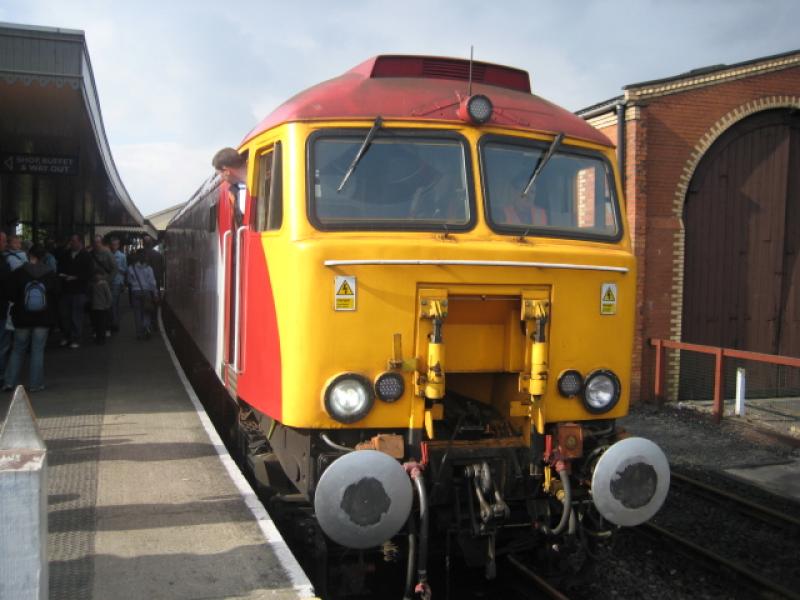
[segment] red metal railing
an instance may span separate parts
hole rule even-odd
[[[715,356],[713,407],[712,411],[714,418],[717,423],[721,420],[723,409],[724,388],[723,369],[725,358],[734,358],[784,366],[800,368],[800,358],[745,351],[741,350],[694,344],[669,340],[651,338],[649,343],[656,349],[656,355],[654,393],[657,400],[662,401],[664,397],[664,355],[666,349],[685,350],[707,354]]]

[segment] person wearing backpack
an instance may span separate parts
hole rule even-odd
[[[11,317],[15,326],[12,352],[5,372],[3,390],[12,390],[19,382],[19,376],[29,345],[31,349],[29,392],[44,390],[44,352],[50,328],[56,321],[55,297],[60,287],[59,277],[44,261],[46,250],[42,245],[36,244],[29,250],[29,262],[14,271],[9,282],[9,294],[14,303],[11,310]]]

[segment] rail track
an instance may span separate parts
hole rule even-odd
[[[543,577],[523,564],[520,559],[513,555],[507,557],[508,563],[514,567],[518,573],[534,584],[536,588],[544,596],[538,596],[549,598],[553,600],[569,600],[569,598],[557,589]]]
[[[800,549],[800,519],[678,473],[672,473],[673,488],[664,513],[651,522],[641,525],[637,529],[650,537],[667,543],[716,570],[721,569],[735,577],[750,588],[756,597],[800,599],[796,570],[796,557]],[[687,515],[692,517],[688,520],[678,517]]]

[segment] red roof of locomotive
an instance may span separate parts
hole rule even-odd
[[[295,121],[341,119],[373,119],[379,115],[386,119],[404,119],[464,122],[457,116],[458,103],[468,95],[469,60],[414,56],[382,55],[370,59],[338,77],[321,83],[298,94],[273,111],[246,136],[243,143],[281,123]],[[552,133],[563,132],[568,136],[604,145],[612,145],[607,137],[570,112],[530,93],[530,85],[527,71],[486,63],[474,62],[472,66],[472,92],[487,95],[493,103],[494,112],[488,124],[516,129],[533,129]]]

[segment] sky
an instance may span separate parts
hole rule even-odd
[[[509,65],[530,71],[534,93],[574,111],[621,94],[623,85],[676,75],[698,67],[724,63],[729,64],[800,49],[800,1],[796,0],[460,0],[327,0],[275,1],[267,0],[138,0],[3,0],[0,4],[0,21],[83,30],[86,36],[106,130],[116,165],[130,196],[144,215],[184,202],[210,173],[210,159],[221,146],[236,146],[256,123],[297,92],[340,74],[373,55],[391,53],[468,57],[472,45],[476,60]]]

